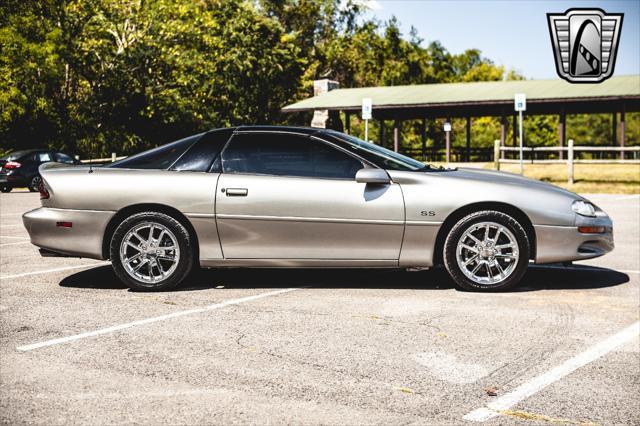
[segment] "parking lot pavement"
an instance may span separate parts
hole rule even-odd
[[[532,267],[520,287],[507,294],[479,294],[456,291],[441,270],[412,272],[398,271],[223,270],[198,272],[177,291],[149,294],[128,291],[117,281],[109,266],[92,260],[40,258],[35,248],[26,242],[19,214],[39,205],[37,194],[2,193],[0,198],[0,423],[182,424],[213,423],[396,424],[459,424],[481,420],[488,424],[565,423],[638,424],[640,420],[640,345],[637,329],[640,300],[639,230],[640,200],[637,196],[595,195],[591,198],[614,218],[616,250],[610,255],[569,268]]]

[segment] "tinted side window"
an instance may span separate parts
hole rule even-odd
[[[104,167],[136,169],[167,169],[188,149],[203,135],[198,134],[137,154],[106,166]]]
[[[59,153],[54,153],[55,161],[56,161],[61,163],[72,164],[74,163],[74,159],[68,155],[67,154]]]
[[[205,172],[209,171],[213,162],[219,154],[228,140],[234,129],[222,129],[213,131],[207,133],[199,140],[172,166],[172,170],[187,171],[194,171]]]
[[[346,154],[335,149],[317,140],[302,136],[273,133],[247,133],[235,135],[222,155],[223,168],[225,173],[239,173],[287,176],[353,179],[357,171],[363,167],[362,163]]]

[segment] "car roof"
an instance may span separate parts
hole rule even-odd
[[[321,131],[322,129],[308,127],[296,126],[286,126],[264,125],[253,125],[249,126],[240,126],[235,129],[235,131],[255,131],[278,132],[288,132],[305,134],[309,135],[317,133]]]

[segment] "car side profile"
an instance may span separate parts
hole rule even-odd
[[[195,265],[206,268],[234,267],[325,268],[425,268],[443,265],[459,288],[470,290],[504,290],[518,283],[532,261],[539,264],[571,261],[601,256],[613,249],[612,221],[603,211],[583,197],[551,185],[512,174],[484,170],[436,168],[343,133],[323,129],[265,126],[249,126],[213,130],[164,145],[97,169],[47,164],[40,167],[42,207],[24,214],[23,220],[32,240],[44,256],[71,256],[110,260],[118,277],[131,288],[146,290],[168,290],[185,280]]]
[[[64,153],[47,150],[23,150],[17,151],[0,158],[0,192],[10,192],[13,188],[22,187],[26,187],[32,192],[37,192],[41,178],[39,172],[40,165],[49,162],[57,162],[65,164],[77,164],[77,161],[72,157]]]

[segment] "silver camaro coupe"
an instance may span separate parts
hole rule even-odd
[[[182,283],[194,267],[365,268],[416,268],[443,265],[458,286],[468,290],[503,290],[517,284],[532,261],[538,264],[573,261],[601,256],[613,249],[612,223],[607,214],[583,197],[557,187],[516,175],[484,170],[434,168],[381,147],[335,131],[292,127],[251,126],[213,130],[161,146],[103,167],[91,168],[48,163],[40,167],[42,207],[24,214],[23,221],[32,241],[44,256],[65,256],[110,259],[117,276],[132,289],[166,290]]]

